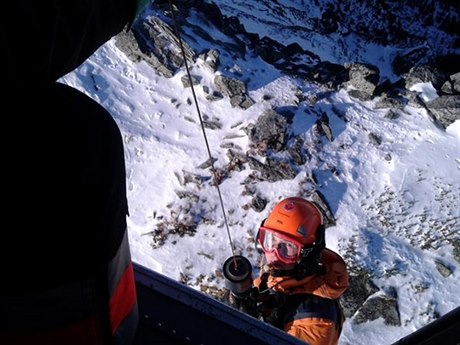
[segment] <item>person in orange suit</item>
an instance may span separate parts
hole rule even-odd
[[[276,204],[268,216],[262,223],[257,233],[256,244],[258,251],[263,254],[259,275],[252,283],[252,288],[243,294],[228,292],[228,304],[274,326],[311,345],[337,345],[345,319],[340,304],[340,298],[349,286],[347,267],[340,255],[325,247],[325,227],[321,213],[314,203],[299,197],[289,197]]]

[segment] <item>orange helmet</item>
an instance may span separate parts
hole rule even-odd
[[[266,220],[264,221],[263,226],[280,232],[298,241],[304,245],[309,246],[322,239],[318,238],[321,235],[317,233],[318,229],[322,226],[322,215],[316,206],[311,202],[298,197],[291,197],[283,200],[276,205],[275,206]]]

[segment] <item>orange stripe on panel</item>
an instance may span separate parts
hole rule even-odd
[[[133,267],[132,263],[130,263],[124,272],[111,297],[110,302],[110,318],[112,334],[116,334],[115,333],[122,322],[132,310],[136,303],[136,298],[135,281]]]

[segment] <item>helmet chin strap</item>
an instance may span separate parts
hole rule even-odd
[[[320,276],[325,274],[326,272],[325,268],[320,259],[322,253],[318,252],[315,257],[309,256],[309,260],[302,259],[295,265],[293,269],[287,270],[278,269],[274,268],[270,268],[269,271],[270,275],[277,277],[291,276],[297,280],[303,279],[305,277],[315,275]]]
[[[321,252],[318,252],[315,257],[311,257],[307,260],[303,259],[295,266],[294,271],[295,271],[293,275],[296,279],[301,279],[305,277],[314,275],[319,276],[324,275],[326,272],[324,265],[321,262]]]

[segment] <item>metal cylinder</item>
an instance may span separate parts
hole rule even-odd
[[[228,258],[224,263],[223,268],[223,272],[225,279],[226,287],[233,293],[238,296],[241,296],[249,292],[252,286],[253,280],[252,272],[252,268],[251,264],[248,259],[242,256],[237,255]]]

